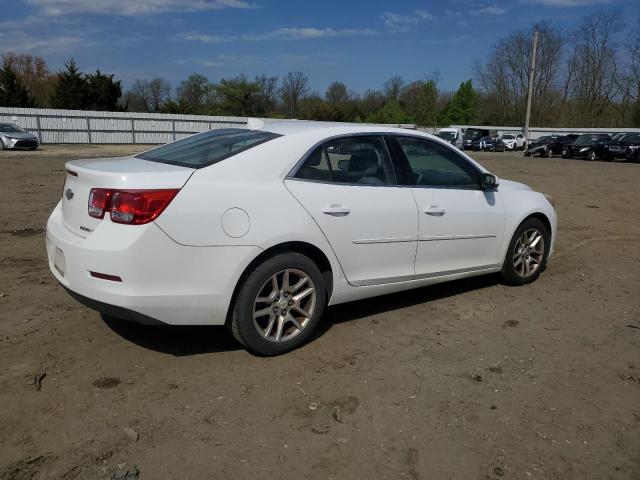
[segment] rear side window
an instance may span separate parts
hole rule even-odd
[[[383,138],[376,136],[357,136],[340,138],[329,141],[319,147],[311,153],[296,174],[296,178],[347,184],[374,185],[391,185],[396,184],[396,180],[391,162]]]
[[[191,136],[181,140],[141,153],[136,157],[146,160],[193,168],[201,168],[213,164],[280,136],[275,133],[243,129],[219,129]]]

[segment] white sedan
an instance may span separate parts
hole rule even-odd
[[[556,213],[549,198],[522,184],[497,178],[468,156],[437,137],[414,131],[381,126],[295,121],[261,123],[253,120],[247,128],[224,129],[202,133],[129,157],[71,161],[66,164],[66,180],[62,198],[48,220],[46,237],[49,263],[53,275],[76,298],[102,313],[143,323],[227,325],[237,340],[250,352],[261,355],[278,355],[303,344],[317,327],[326,306],[477,275],[500,272],[507,283],[518,285],[534,281],[545,267],[556,237]]]

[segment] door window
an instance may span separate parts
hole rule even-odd
[[[479,182],[478,173],[475,167],[465,159],[450,148],[427,139],[407,136],[398,136],[394,138],[400,146],[412,171],[414,184],[420,186],[473,189],[479,188]]]
[[[365,185],[394,185],[396,180],[391,162],[383,138],[375,136],[359,136],[355,137],[347,137],[331,140],[319,147],[310,155],[296,174],[296,178],[337,183]]]

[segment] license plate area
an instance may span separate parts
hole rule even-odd
[[[60,248],[56,247],[54,255],[54,267],[58,272],[60,275],[64,277],[65,273],[65,257],[63,252]]]

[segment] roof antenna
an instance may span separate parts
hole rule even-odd
[[[262,129],[265,125],[265,124],[264,120],[258,118],[248,117],[247,119],[246,126],[248,129],[252,129],[257,130]]]

